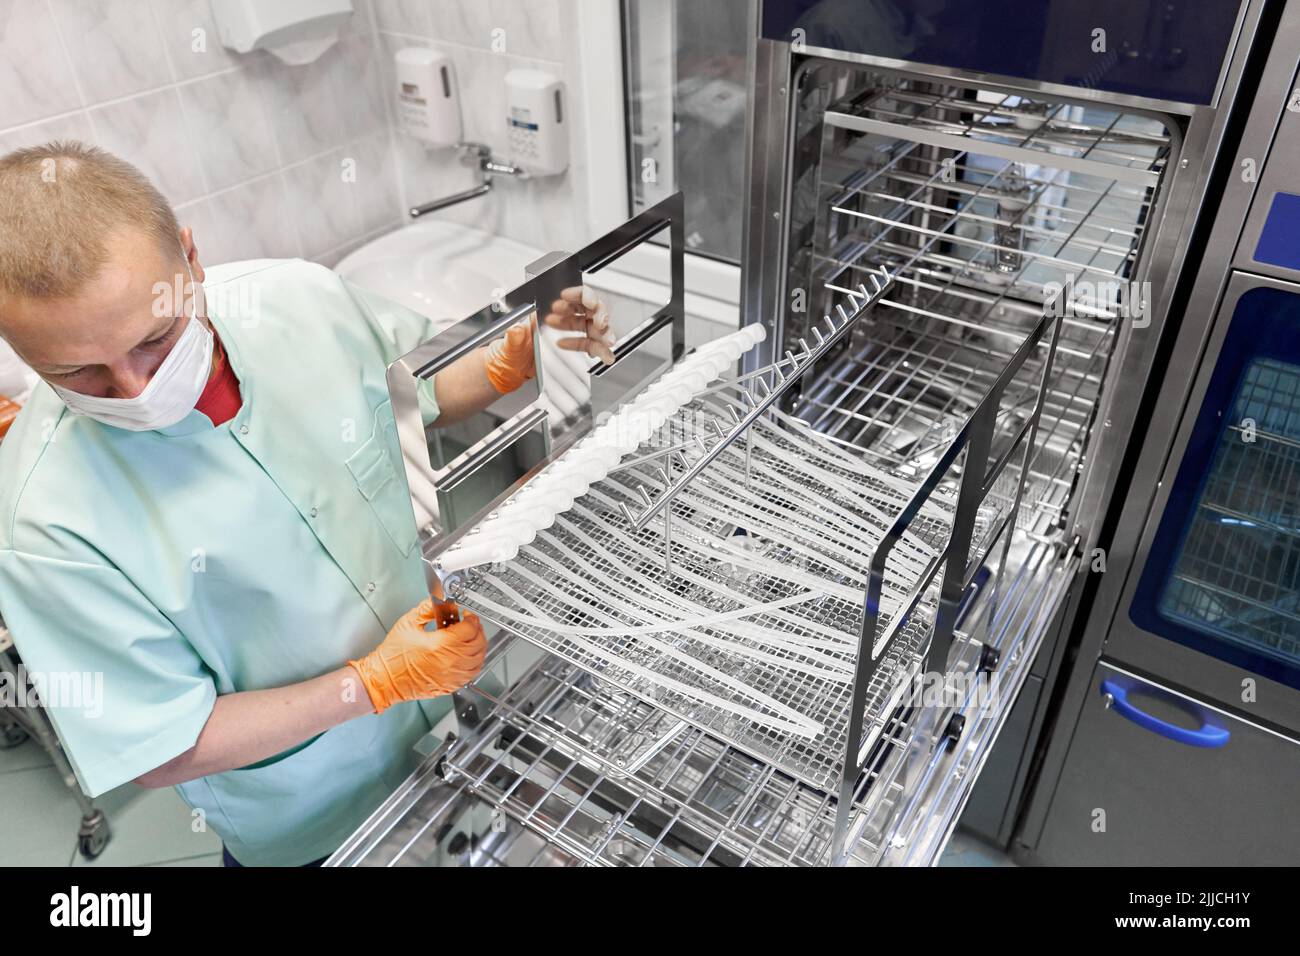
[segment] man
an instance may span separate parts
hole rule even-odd
[[[327,857],[410,771],[416,742],[447,709],[430,701],[470,681],[482,664],[486,641],[476,616],[428,632],[433,615],[385,383],[385,365],[433,334],[424,316],[353,289],[327,268],[296,260],[245,262],[204,270],[191,230],[180,226],[164,198],[133,167],[93,147],[54,143],[0,157],[0,334],[42,378],[0,448],[0,609],[29,672],[102,676],[103,704],[93,709],[47,700],[49,712],[83,789],[93,797],[130,780],[152,787],[175,785],[200,821],[221,836],[229,863],[300,866]],[[439,423],[462,419],[534,376],[531,322],[441,372],[424,398]],[[579,288],[553,303],[546,324],[580,333],[559,343],[611,361],[608,313]]]

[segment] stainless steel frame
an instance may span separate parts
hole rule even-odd
[[[500,489],[476,515],[457,516],[422,545],[426,561],[452,544],[477,522],[591,428],[598,414],[615,406],[641,383],[620,377],[627,359],[656,334],[668,328],[671,338],[669,364],[685,352],[683,200],[677,192],[577,252],[566,255],[559,252],[543,259],[545,267],[531,272],[526,281],[430,341],[421,344],[388,367],[387,378],[400,445],[410,452],[403,458],[410,486],[416,487],[425,479],[418,466],[428,444],[417,391],[441,370],[536,313],[538,303],[547,304],[559,298],[562,289],[582,284],[584,274],[593,274],[666,229],[670,232],[670,300],[616,344],[614,364],[594,363],[588,371],[594,382],[611,382],[603,391],[594,386],[591,403],[581,418],[552,446],[553,431],[545,409],[531,403],[514,414],[452,461],[431,474],[445,515],[452,514],[449,497],[453,490],[527,434],[541,434],[545,451],[542,459],[511,487]],[[537,389],[545,387],[539,360]],[[430,587],[437,578],[430,560]]]
[[[645,483],[637,486],[646,506],[634,514],[625,502],[621,509],[634,530],[641,531],[657,516],[670,517],[672,503],[679,492],[699,476],[715,458],[742,435],[852,329],[855,322],[877,303],[893,283],[894,277],[883,266],[879,275],[870,273],[872,288],[861,285],[855,290],[844,290],[851,307],[847,310],[839,304],[835,319],[829,314],[824,317],[825,329],[813,326],[814,346],[800,338],[798,354],[786,349],[784,362],[772,363],[770,374],[753,376],[752,384],[759,397],[742,385],[738,390],[743,403],[724,405],[732,420],[724,426],[720,417],[711,417],[716,442],[698,436],[695,443],[700,452],[696,458],[690,444],[670,455],[681,471],[671,480],[662,481],[653,500]]]
[[[1011,543],[1043,404],[1046,398],[1060,330],[1059,316],[1047,313],[1022,344],[896,520],[872,556],[862,639],[859,646],[845,762],[838,803],[836,861],[844,856],[853,791],[869,757],[872,738],[863,735],[865,693],[879,661],[943,567],[935,625],[926,656],[926,669],[946,673],[962,598],[980,566],[981,555],[971,561],[971,543],[978,509],[994,490],[999,478],[1017,451],[1022,462],[1010,505],[994,538],[1002,537],[1003,549],[998,575],[1007,572]],[[948,542],[928,569],[913,586],[909,602],[895,614],[885,634],[877,636],[887,556],[961,456],[965,458],[954,520]],[[1005,390],[1050,331],[1050,342],[1033,411],[1005,451],[995,456],[993,440]]]

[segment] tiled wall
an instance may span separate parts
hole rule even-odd
[[[576,248],[591,238],[587,224],[583,117],[579,105],[581,60],[576,51],[578,5],[570,0],[372,0],[386,78],[391,74],[393,53],[405,46],[427,46],[447,52],[453,60],[463,100],[464,137],[468,140],[486,143],[504,158],[506,146],[504,75],[513,68],[541,69],[561,77],[566,83],[571,154],[569,169],[562,175],[526,180],[496,177],[492,194],[439,212],[438,217],[473,225],[544,250]],[[395,139],[402,192],[409,205],[417,205],[475,184],[475,171],[460,166],[452,149],[429,150],[399,133]]]
[[[357,244],[403,222],[379,39],[368,0],[353,0],[357,11],[338,43],[310,66],[289,67],[267,53],[236,55],[221,46],[207,0],[0,0],[0,152],[56,138],[75,138],[98,144],[141,167],[172,201],[183,224],[193,225],[202,260],[210,263],[239,258],[301,256],[331,263]]]
[[[515,67],[542,68],[566,81],[571,159],[563,175],[526,180],[497,177],[491,194],[436,213],[438,218],[473,225],[544,251],[578,248],[592,238],[587,198],[586,137],[581,99],[583,58],[577,54],[579,4],[573,0],[353,0],[356,13],[337,44],[312,64],[292,68],[263,51],[241,56],[222,48],[207,0],[0,0],[0,151],[57,138],[76,138],[99,144],[138,165],[171,199],[183,224],[193,225],[202,260],[209,264],[241,258],[302,256],[332,265],[355,247],[406,222],[406,208],[470,187],[478,173],[459,164],[454,149],[427,149],[397,129],[393,97],[393,54],[406,45],[432,46],[451,54],[463,98],[464,138],[487,143],[505,159],[505,73]],[[691,339],[709,338],[726,326],[692,316]],[[620,311],[633,315],[644,307],[631,300]]]

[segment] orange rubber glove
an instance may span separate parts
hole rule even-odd
[[[431,597],[408,612],[397,621],[378,648],[359,660],[348,662],[358,674],[378,714],[395,703],[430,698],[447,694],[465,685],[480,672],[487,647],[486,638],[478,616],[467,613],[462,620],[431,632],[424,628],[438,616],[438,608]]]
[[[505,394],[512,392],[535,376],[533,334],[534,323],[531,318],[526,322],[511,327],[502,338],[496,340],[487,347],[486,370],[489,380],[496,391]]]

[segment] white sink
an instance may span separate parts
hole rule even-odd
[[[524,268],[543,254],[527,245],[454,223],[430,220],[402,227],[375,240],[346,256],[335,268],[342,276],[369,290],[437,319],[457,322],[493,301],[495,297],[525,281]]]

